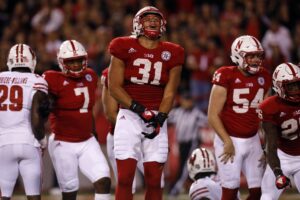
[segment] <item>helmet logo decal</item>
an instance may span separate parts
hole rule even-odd
[[[196,154],[195,154],[189,159],[189,163],[192,165],[194,165],[194,163],[196,159]]]
[[[240,42],[239,40],[235,48],[236,51],[241,48],[241,46],[243,42],[241,39]]]

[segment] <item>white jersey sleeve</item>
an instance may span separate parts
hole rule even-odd
[[[194,182],[191,186],[189,192],[189,196],[191,200],[198,200],[201,198],[205,197],[210,199],[211,200],[221,200],[222,190],[220,182],[218,182],[209,177],[204,177],[206,178],[199,179]]]
[[[31,118],[30,114],[32,103],[33,97],[37,90],[48,93],[48,87],[47,83],[41,76],[34,74],[30,73],[10,72],[2,72],[0,75],[0,146],[15,143],[13,144],[20,143],[35,144],[36,141],[32,132],[31,123]]]

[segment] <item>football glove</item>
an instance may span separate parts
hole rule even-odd
[[[291,183],[289,178],[285,176],[280,168],[275,168],[274,171],[275,177],[276,175],[276,180],[275,182],[276,186],[278,189],[282,189],[288,186],[291,186]]]
[[[137,102],[133,100],[131,105],[129,109],[134,112],[138,114],[145,123],[148,123],[153,121],[155,117],[155,113],[153,111],[149,110],[142,105]]]
[[[151,133],[143,132],[142,133],[146,138],[151,139],[155,138],[159,133],[160,131],[160,127],[162,127],[164,123],[167,118],[168,117],[166,113],[159,112],[155,117],[153,120],[154,121],[149,122],[147,126],[145,127],[149,128],[152,127],[153,129],[153,131]]]

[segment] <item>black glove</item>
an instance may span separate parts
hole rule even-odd
[[[159,112],[155,117],[153,120],[154,121],[149,122],[147,126],[146,126],[147,128],[152,127],[153,129],[154,130],[150,133],[142,132],[142,133],[146,138],[151,139],[155,138],[159,133],[160,131],[160,127],[162,127],[164,123],[167,118],[168,117],[166,113]]]
[[[133,100],[131,105],[129,109],[134,112],[138,114],[145,123],[148,123],[153,121],[155,117],[155,113],[153,111],[149,110],[141,104],[140,104],[137,102]]]
[[[291,186],[291,183],[289,178],[285,176],[280,168],[276,168],[275,167],[274,172],[276,179],[275,183],[277,188],[280,189],[282,189],[288,186]]]

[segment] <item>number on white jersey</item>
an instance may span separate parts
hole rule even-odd
[[[143,65],[144,66],[143,68],[139,68],[139,74],[143,75],[142,76],[141,80],[136,77],[131,77],[131,82],[138,84],[147,84],[149,81],[150,76],[150,72],[152,64],[150,60],[149,59],[139,58],[133,62],[134,67],[135,66],[139,66]],[[158,61],[154,63],[153,68],[155,69],[154,78],[150,83],[150,84],[155,85],[159,85],[160,83],[162,68],[162,62]]]
[[[23,89],[21,86],[17,85],[13,85],[9,88],[8,86],[4,85],[0,85],[0,111],[8,111],[6,110],[14,111],[18,111],[22,110],[23,104]],[[8,104],[4,103],[7,99],[9,102]]]

